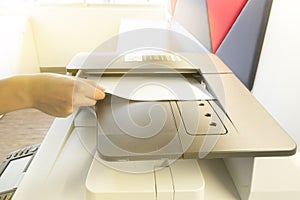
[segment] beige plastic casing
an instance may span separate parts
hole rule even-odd
[[[87,193],[99,194],[96,190],[90,190],[96,185],[90,184],[88,177],[89,171],[97,170],[97,166],[93,165],[96,145],[96,135],[95,128],[88,113],[73,115],[66,119],[56,119],[48,133],[39,150],[18,188],[13,198],[15,200],[31,199],[36,200],[64,199],[81,200],[88,199]],[[226,167],[222,159],[197,160],[198,168],[195,164],[195,160],[177,161],[183,166],[175,174],[184,179],[185,173],[197,174],[198,177],[203,177],[203,181],[196,183],[203,183],[204,199],[210,200],[219,199],[266,199],[283,196],[292,199],[299,199],[300,156],[297,154],[292,157],[275,157],[247,158],[235,160],[226,160]],[[246,133],[251,134],[253,129],[247,130],[252,125],[258,125],[264,135],[263,139],[270,140],[269,136],[273,136],[272,131],[275,129],[283,135],[276,138],[275,145],[266,147],[280,150],[276,141],[282,139],[287,141],[285,150],[293,154],[295,146],[291,139],[283,131],[271,117],[267,116],[266,124],[259,121],[268,114],[257,102],[252,96],[243,110],[237,110],[236,106],[242,107],[239,102],[251,97],[249,92],[243,92],[233,95],[242,87],[235,77],[229,73],[224,72],[221,79],[225,84],[225,97],[233,103],[225,104],[231,119],[237,123],[236,130],[245,129],[241,138],[247,140]],[[179,188],[173,187],[173,192],[170,185],[170,173],[158,171],[157,187],[158,196],[154,189],[152,195],[144,194],[154,197],[168,197],[179,192]],[[134,194],[148,192],[139,188],[140,181],[134,181],[133,176],[123,174],[119,176],[127,177],[125,183],[132,184]],[[94,174],[94,179],[105,179],[107,175],[111,181],[118,182],[118,173],[110,170],[100,174]],[[196,200],[203,193],[195,193],[194,189],[187,186],[183,191],[191,191],[181,193],[178,199],[185,199],[192,196]],[[223,141],[223,145],[238,145],[238,135],[232,135],[234,140]],[[147,187],[155,188],[153,179],[144,175]],[[173,179],[173,182],[184,187],[187,182],[183,179]],[[265,143],[269,145],[268,141],[261,141],[257,140],[257,148]],[[208,82],[212,83],[214,79],[209,73],[206,77]],[[249,150],[250,155],[252,150],[244,141],[244,150]],[[111,193],[110,199],[123,199],[117,197],[115,193]],[[223,68],[218,58],[214,58],[215,62]],[[245,109],[247,109],[248,116],[242,119]],[[249,186],[247,190],[243,190],[244,183]],[[118,192],[114,187],[106,190]],[[259,111],[250,110],[257,106]],[[185,169],[192,169],[191,172],[185,172]],[[252,159],[253,163],[246,161]]]
[[[21,200],[25,199],[38,200],[42,199],[49,200],[63,200],[67,199],[78,200],[86,200],[90,198],[94,198],[91,192],[97,195],[97,190],[90,190],[98,186],[91,186],[91,182],[89,178],[93,170],[97,171],[97,165],[93,164],[95,151],[96,145],[96,134],[92,118],[89,112],[80,112],[76,118],[73,115],[66,119],[56,119],[50,129],[47,135],[18,188],[13,198],[15,200]],[[186,199],[185,197],[192,197],[196,200],[204,194],[204,199],[212,200],[221,198],[225,200],[230,199],[238,199],[239,196],[222,160],[223,159],[205,160],[198,161],[192,158],[191,160],[179,160],[176,167],[171,168],[175,174],[171,176],[171,171],[155,169],[152,173],[151,177],[146,174],[142,174],[139,178],[135,178],[134,174],[125,174],[109,169],[105,170],[105,173],[95,174],[94,180],[104,180],[108,182],[114,182],[118,183],[120,177],[127,177],[123,181],[123,187],[126,183],[127,188],[131,188],[133,196],[138,193],[145,193],[144,196],[152,196],[154,200],[159,197],[163,198],[170,197],[177,193],[177,200]],[[113,187],[105,186],[102,191],[106,188],[109,199],[123,199],[123,196],[117,196],[119,187]],[[148,190],[144,190],[145,187],[152,188],[150,194]],[[187,183],[186,178],[193,180],[194,182]],[[142,180],[146,185],[140,186],[141,182],[136,180]],[[154,182],[154,172],[156,180]],[[195,179],[190,177],[195,175]],[[114,191],[117,193],[108,193]],[[190,183],[193,184],[190,188]]]
[[[190,200],[204,199],[205,183],[199,166],[196,160],[193,159],[189,160],[179,160],[167,167],[161,169],[153,167],[154,171],[146,173],[133,173],[121,172],[103,165],[99,160],[100,159],[96,153],[90,169],[85,183],[87,191],[87,200],[109,199],[138,200],[142,199],[147,200],[151,200],[155,199],[160,200],[171,200],[192,199]],[[142,161],[146,165],[147,165],[147,161]],[[131,162],[137,162],[136,160]],[[140,166],[143,163],[139,163]]]

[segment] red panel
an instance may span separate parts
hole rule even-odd
[[[213,53],[215,53],[220,45],[232,26],[238,16],[245,5],[247,1],[248,0],[207,0],[207,5],[209,21],[212,49]]]

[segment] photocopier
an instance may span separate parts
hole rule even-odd
[[[300,157],[295,143],[236,77],[231,71],[216,55],[205,52],[189,51],[179,51],[175,48],[166,50],[160,46],[150,49],[146,39],[137,45],[138,49],[119,36],[128,48],[120,52],[97,51],[90,53],[78,53],[67,66],[69,72],[79,77],[95,81],[106,89],[106,98],[92,107],[81,108],[67,118],[56,118],[14,195],[14,200],[32,199],[97,200],[111,200],[115,199],[130,200],[184,200],[249,199],[253,200],[264,199],[300,199]]]

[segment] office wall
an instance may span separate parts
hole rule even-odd
[[[0,75],[0,79],[14,74],[27,73],[34,73],[39,71],[39,66],[35,48],[33,34],[31,25],[27,17],[11,16],[0,16]]]
[[[27,16],[30,18],[38,59],[41,67],[64,67],[77,52],[86,51],[91,51],[103,42],[118,33],[121,19],[126,18],[153,19],[164,19],[164,8],[156,5],[138,5],[134,6],[118,5],[99,5],[95,6],[77,5],[31,5],[33,6],[21,7],[0,7],[0,15],[20,15]],[[116,47],[112,46],[113,51]]]
[[[273,3],[270,17],[258,67],[257,73],[253,89],[253,93],[256,97],[289,134],[297,141],[299,148],[300,146],[300,65],[300,11],[300,0],[273,0]]]

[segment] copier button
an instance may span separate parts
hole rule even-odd
[[[18,154],[19,156],[23,155],[24,151],[22,149]]]
[[[34,147],[29,151],[33,152],[37,151],[38,147]]]

